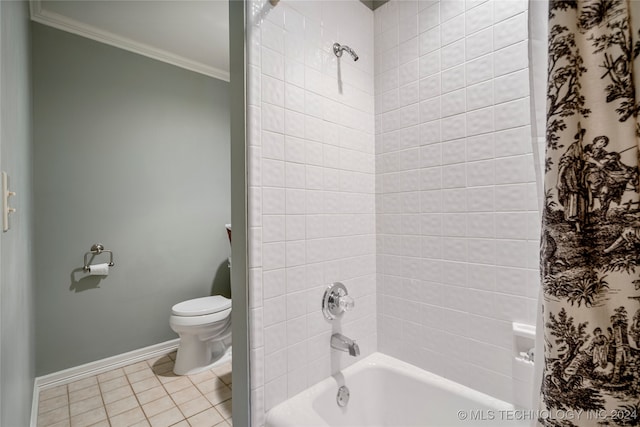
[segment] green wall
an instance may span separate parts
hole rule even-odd
[[[11,229],[7,233],[0,232],[0,424],[4,427],[20,427],[29,425],[35,368],[34,314],[33,237],[32,173],[31,94],[29,78],[29,24],[28,3],[24,1],[0,1],[0,77],[0,169],[9,173],[9,189],[16,192],[16,196],[10,198],[10,205],[18,210],[10,218]]]
[[[229,271],[226,261],[230,251],[224,224],[230,221],[230,182],[229,105],[228,83],[35,23],[32,27],[35,227],[36,313],[36,371],[41,375],[176,338],[168,324],[171,305],[186,299],[215,294],[229,295]],[[115,266],[105,279],[87,275],[81,270],[84,253],[97,241],[114,252]]]

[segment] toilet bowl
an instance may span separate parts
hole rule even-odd
[[[180,340],[173,372],[178,375],[188,375],[203,371],[207,369],[225,354],[226,350],[231,346],[231,300],[218,295],[184,301],[173,306],[169,322],[171,328],[179,335]]]

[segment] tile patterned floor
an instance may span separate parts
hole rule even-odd
[[[172,373],[175,357],[174,353],[140,362],[68,384],[45,390],[39,394],[38,427],[67,427],[104,426],[119,427],[140,426],[163,427],[227,427],[232,425],[231,412],[231,362],[226,363],[195,375],[177,376]]]

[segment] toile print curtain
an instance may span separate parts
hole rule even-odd
[[[541,245],[541,272],[543,284],[544,362],[538,424],[545,426],[639,426],[640,422],[640,198],[638,191],[638,148],[640,99],[636,99],[640,69],[640,17],[636,13],[640,0],[551,0],[549,4],[549,39],[545,176],[545,197]]]

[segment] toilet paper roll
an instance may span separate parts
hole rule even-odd
[[[109,264],[107,263],[101,263],[103,264],[99,264],[91,265],[89,267],[89,273],[90,275],[94,275],[107,276],[109,273]]]

